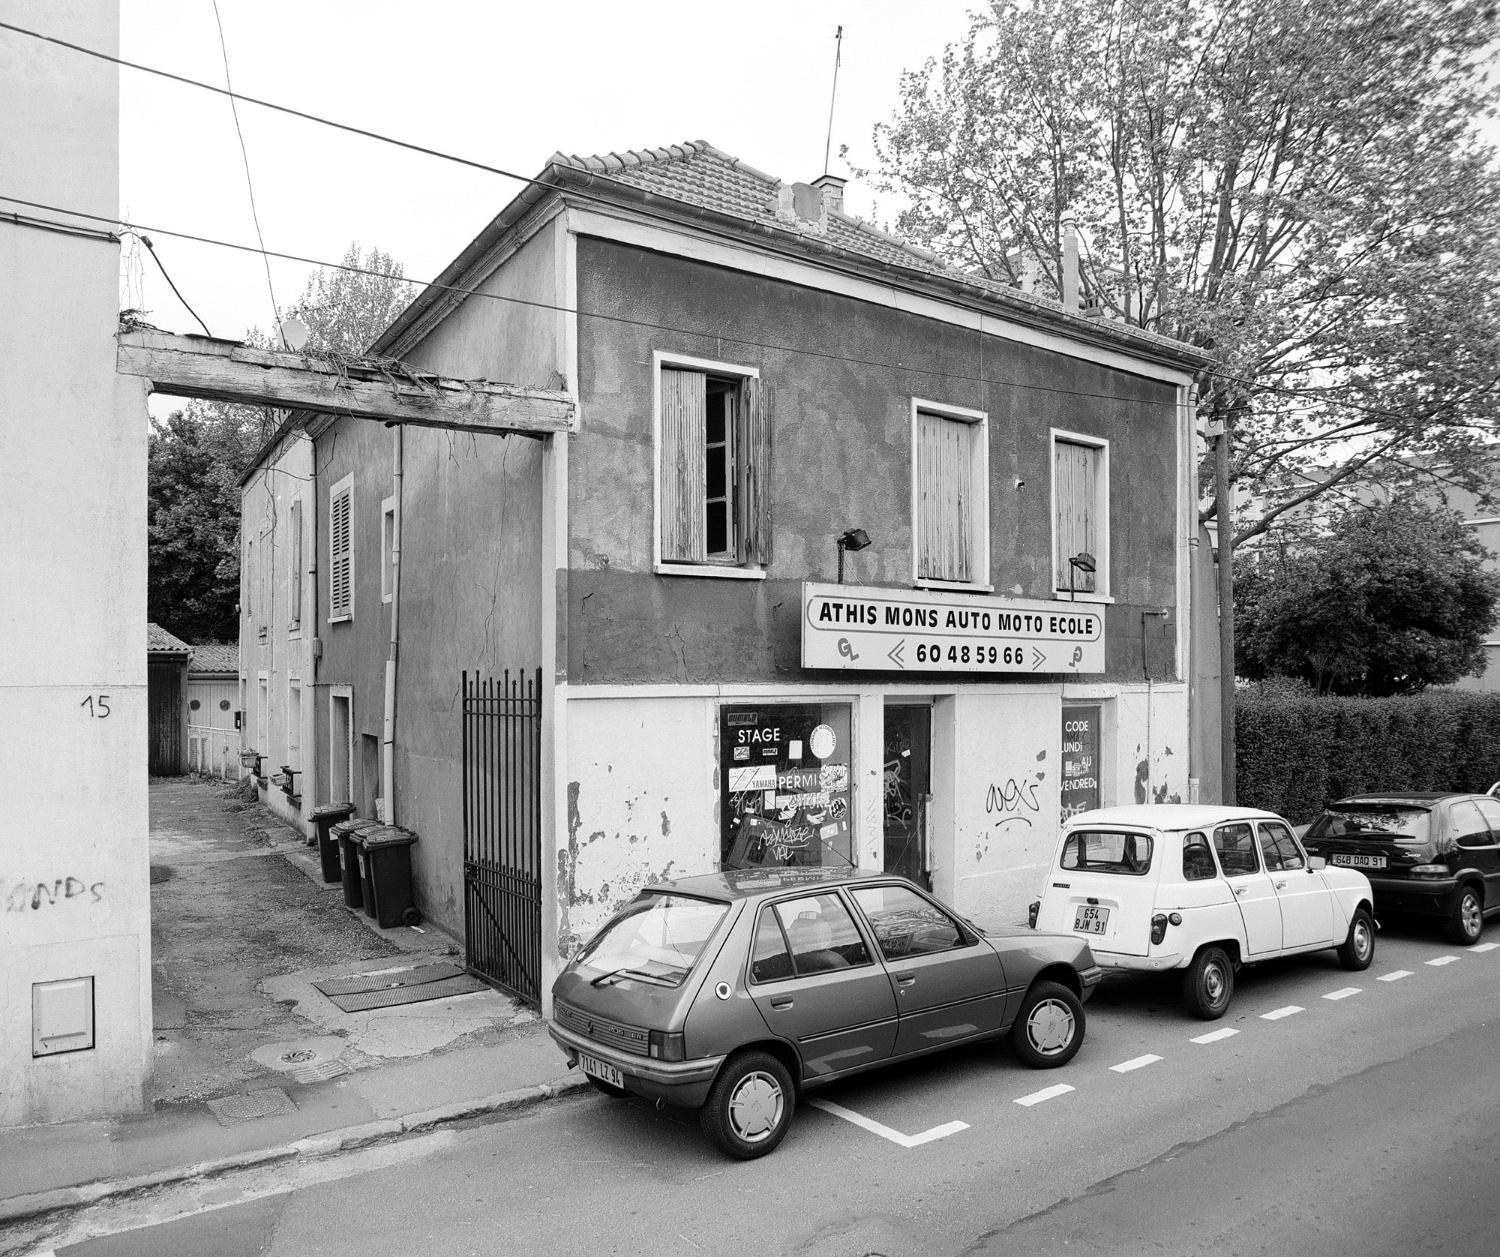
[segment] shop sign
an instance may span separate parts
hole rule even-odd
[[[802,666],[808,668],[862,671],[1002,673],[1102,673],[1105,668],[1104,612],[1100,604],[1013,599],[935,591],[908,591],[871,587],[804,583],[802,601]]]

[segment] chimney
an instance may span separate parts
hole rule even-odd
[[[825,173],[811,185],[821,191],[823,208],[828,212],[843,212],[843,191],[847,181],[842,178]]]
[[[1079,249],[1076,220],[1072,212],[1068,210],[1062,218],[1062,252],[1061,301],[1066,310],[1079,310],[1080,285]]]

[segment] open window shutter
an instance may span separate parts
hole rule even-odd
[[[335,494],[331,501],[330,520],[331,558],[330,583],[330,614],[335,617],[351,615],[352,607],[352,590],[351,491],[347,488]]]
[[[704,454],[706,438],[706,377],[699,372],[662,368],[661,373],[661,443],[660,460],[661,540],[663,561],[703,562],[706,558],[705,481]]]
[[[302,503],[300,499],[291,503],[289,520],[290,550],[289,588],[290,626],[294,628],[300,625],[302,613]]]
[[[1056,588],[1092,592],[1097,589],[1097,573],[1070,569],[1069,558],[1083,552],[1090,553],[1101,565],[1104,557],[1097,550],[1098,531],[1095,523],[1098,452],[1095,448],[1071,442],[1057,441],[1055,447],[1056,545]]]
[[[764,565],[771,560],[769,388],[757,378],[744,379],[736,410],[735,448],[737,463],[736,530],[739,561]]]
[[[941,416],[918,411],[916,462],[918,513],[919,579],[971,581],[972,537],[973,443],[968,424]]]

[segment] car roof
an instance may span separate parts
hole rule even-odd
[[[1331,807],[1341,807],[1353,804],[1406,804],[1423,807],[1446,800],[1473,799],[1494,797],[1470,792],[1422,792],[1409,791],[1399,792],[1363,793],[1344,797],[1329,805]]]
[[[1172,831],[1200,829],[1234,821],[1260,819],[1285,820],[1277,814],[1261,809],[1219,805],[1195,804],[1138,804],[1097,809],[1076,814],[1068,822],[1067,829],[1124,826]]]
[[[900,876],[869,869],[837,869],[818,867],[768,867],[724,871],[655,882],[643,887],[642,892],[669,892],[729,901],[773,894],[788,889],[815,889],[820,886],[831,887],[865,879],[904,881]]]

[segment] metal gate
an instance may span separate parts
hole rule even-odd
[[[513,675],[507,670],[500,679],[463,674],[463,803],[466,961],[468,968],[531,1004],[539,1003],[541,972],[541,668]]]

